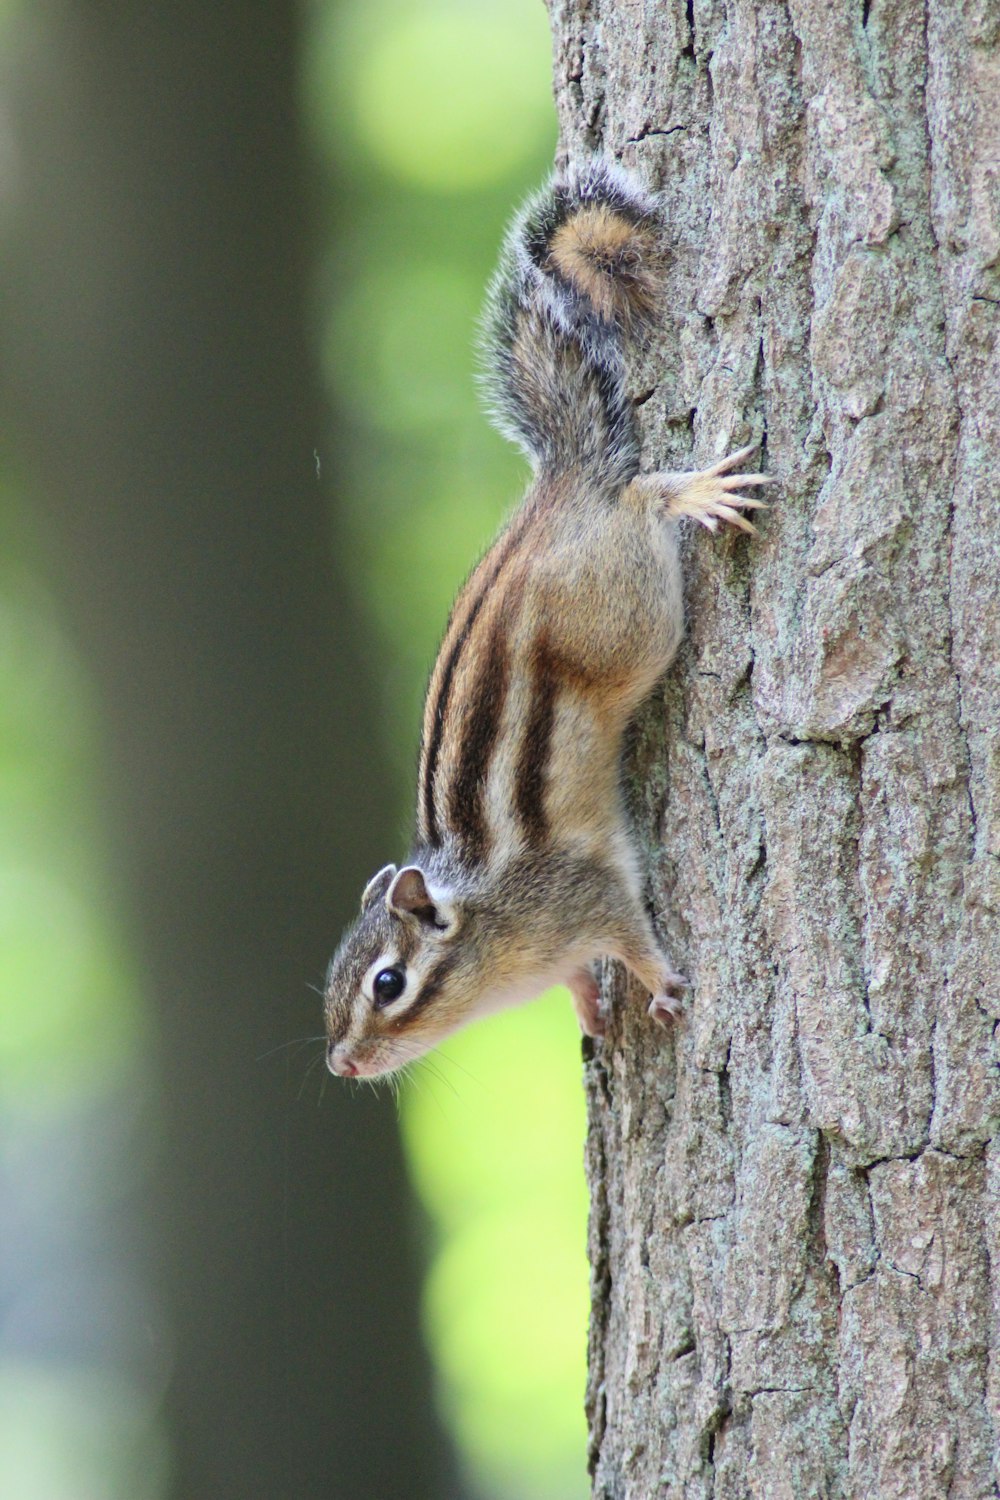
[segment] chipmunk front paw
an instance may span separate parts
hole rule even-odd
[[[648,1008],[648,1015],[660,1025],[671,1026],[683,1017],[684,1009],[684,1002],[681,996],[664,991],[656,994],[651,998]]]

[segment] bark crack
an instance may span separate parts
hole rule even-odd
[[[658,137],[666,137],[688,130],[690,126],[683,124],[663,128],[648,127],[641,130],[637,135],[626,138],[626,144],[637,144],[648,139]]]

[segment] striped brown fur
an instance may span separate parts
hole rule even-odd
[[[542,638],[535,643],[532,653],[532,699],[518,757],[515,798],[516,813],[529,844],[542,844],[548,837],[548,825],[545,808],[545,796],[549,773],[556,703],[561,681],[556,661],[546,639]]]
[[[474,577],[458,604],[466,607],[460,619],[454,619],[445,638],[432,679],[425,711],[425,738],[422,756],[420,796],[421,832],[432,846],[439,846],[441,839],[435,796],[435,781],[454,675],[461,655],[485,601],[506,559],[506,550],[499,544],[485,561],[489,565],[481,578]]]
[[[465,858],[471,862],[484,859],[488,850],[489,832],[486,823],[484,803],[486,780],[497,741],[510,678],[510,653],[505,620],[496,614],[490,626],[480,625],[480,632],[488,634],[487,643],[477,654],[482,666],[471,701],[464,705],[464,721],[459,761],[448,790],[447,811],[449,828],[458,838]]]
[[[532,517],[532,509],[525,507],[515,518],[477,568],[460,596],[440,650],[430,684],[424,713],[419,794],[419,833],[435,848],[441,844],[440,799],[437,794],[436,781],[456,673],[461,659],[474,635],[484,603],[494,594],[506,565],[513,560]]]

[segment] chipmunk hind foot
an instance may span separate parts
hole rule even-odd
[[[756,533],[756,527],[740,512],[767,509],[764,501],[738,493],[743,487],[767,485],[773,482],[773,477],[759,472],[729,473],[755,450],[753,444],[730,455],[705,470],[676,473],[663,472],[646,475],[635,481],[654,502],[659,504],[667,517],[677,519],[689,517],[715,532],[721,522],[748,533]]]
[[[600,987],[594,974],[588,968],[581,968],[572,975],[567,982],[571,995],[574,1009],[583,1035],[593,1038],[603,1037],[606,1032],[606,1021],[600,1007],[601,995]]]

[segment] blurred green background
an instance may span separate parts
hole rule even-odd
[[[586,1494],[582,1405],[587,1294],[579,1043],[567,996],[559,993],[458,1036],[392,1097],[324,1083],[316,983],[368,874],[406,851],[422,691],[453,593],[524,485],[524,463],[490,430],[476,402],[474,329],[510,211],[550,168],[555,142],[548,22],[541,0],[317,0],[303,6],[5,3],[0,6],[0,189],[4,271],[0,556],[0,1493],[11,1500],[433,1495],[568,1498]]]

